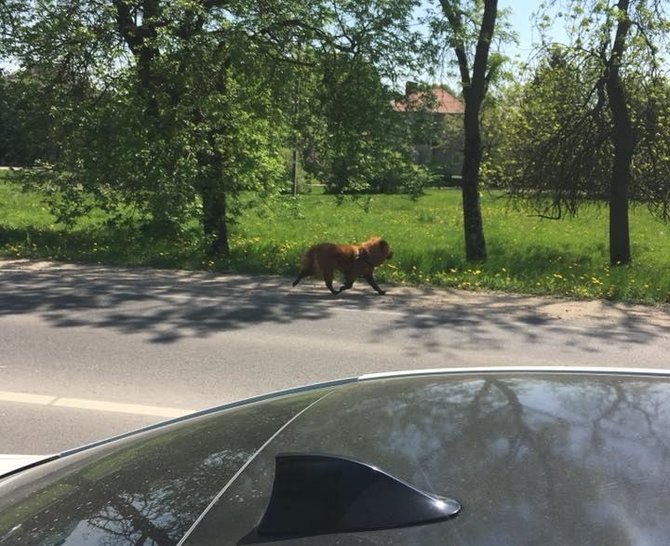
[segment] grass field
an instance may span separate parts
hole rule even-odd
[[[606,208],[589,206],[576,218],[555,221],[541,219],[528,213],[510,210],[500,195],[483,194],[482,207],[489,258],[485,264],[474,266],[464,260],[460,192],[452,190],[436,190],[414,202],[403,196],[375,196],[367,213],[360,203],[348,201],[338,206],[332,197],[308,194],[295,199],[288,197],[258,211],[247,211],[232,228],[231,240],[232,256],[227,260],[210,261],[203,258],[201,239],[195,226],[177,241],[152,237],[133,227],[110,229],[97,216],[68,229],[56,224],[38,195],[22,193],[17,186],[0,180],[0,255],[82,262],[293,275],[300,255],[306,246],[319,241],[355,242],[377,234],[386,238],[395,250],[394,259],[378,269],[378,278],[385,283],[440,286],[632,301],[670,303],[670,227],[658,222],[641,206],[632,206],[631,213],[632,266],[614,267],[608,265]]]

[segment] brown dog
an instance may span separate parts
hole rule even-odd
[[[310,247],[302,257],[300,272],[293,283],[294,288],[304,277],[322,275],[326,285],[333,294],[337,294],[344,290],[351,288],[355,280],[362,276],[382,296],[386,292],[380,288],[373,277],[373,268],[392,258],[393,253],[388,243],[379,237],[374,237],[359,245],[346,245],[330,243],[321,243]],[[333,289],[334,270],[342,271],[345,276],[345,283],[337,290]]]

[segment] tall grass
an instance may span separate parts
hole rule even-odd
[[[512,210],[498,194],[482,195],[482,208],[489,258],[485,264],[473,265],[465,261],[460,192],[452,190],[435,190],[416,201],[400,196],[374,196],[372,202],[347,200],[339,206],[332,197],[312,194],[296,198],[286,197],[260,208],[247,210],[232,228],[231,239],[232,254],[228,259],[210,260],[203,257],[203,244],[198,228],[194,225],[178,240],[150,236],[134,226],[121,229],[107,227],[100,219],[91,217],[70,228],[57,225],[36,194],[23,194],[14,184],[0,181],[0,255],[74,261],[288,275],[294,274],[300,254],[308,245],[325,240],[344,242],[362,241],[372,235],[381,235],[389,241],[395,252],[394,259],[378,269],[378,278],[387,283],[485,289],[576,297],[651,302],[670,302],[670,228],[654,219],[643,206],[631,206],[631,238],[633,261],[632,265],[613,267],[608,266],[607,209],[593,205],[585,206],[579,216],[558,221],[542,219],[527,212]]]
[[[670,227],[656,221],[642,205],[631,207],[631,240],[634,262],[628,266],[609,267],[607,209],[594,205],[585,206],[579,216],[558,221],[540,218],[532,213],[512,210],[499,194],[482,195],[482,210],[489,257],[485,264],[473,265],[465,261],[460,191],[437,190],[415,202],[401,196],[378,196],[367,214],[355,203],[349,202],[338,207],[326,196],[302,196],[293,208],[276,209],[264,219],[250,214],[241,223],[235,235],[235,246],[250,255],[264,256],[260,263],[271,264],[267,272],[293,273],[298,254],[306,246],[320,240],[360,241],[375,233],[387,238],[395,250],[394,260],[379,270],[379,275],[384,281],[401,284],[449,286],[467,289],[489,289],[529,293],[655,302],[670,302]]]

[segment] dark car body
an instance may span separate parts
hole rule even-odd
[[[669,544],[670,532],[670,376],[665,373],[607,370],[505,369],[500,368],[369,376],[297,390],[208,411],[71,453],[0,479],[0,545],[195,544],[259,544],[269,542],[300,544],[503,544],[507,545],[594,544]],[[458,516],[442,521],[382,529],[266,537],[256,531],[272,494],[276,455],[289,452],[330,454],[363,461],[427,493],[455,499],[463,506]]]

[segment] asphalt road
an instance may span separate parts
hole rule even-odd
[[[561,365],[669,368],[670,309],[524,297],[501,294],[391,288],[386,296],[377,296],[364,282],[335,298],[318,281],[305,281],[295,289],[286,278],[233,276],[202,273],[6,261],[0,261],[0,453],[44,454],[72,447],[195,410],[266,392],[331,379],[393,370],[479,366]]]

